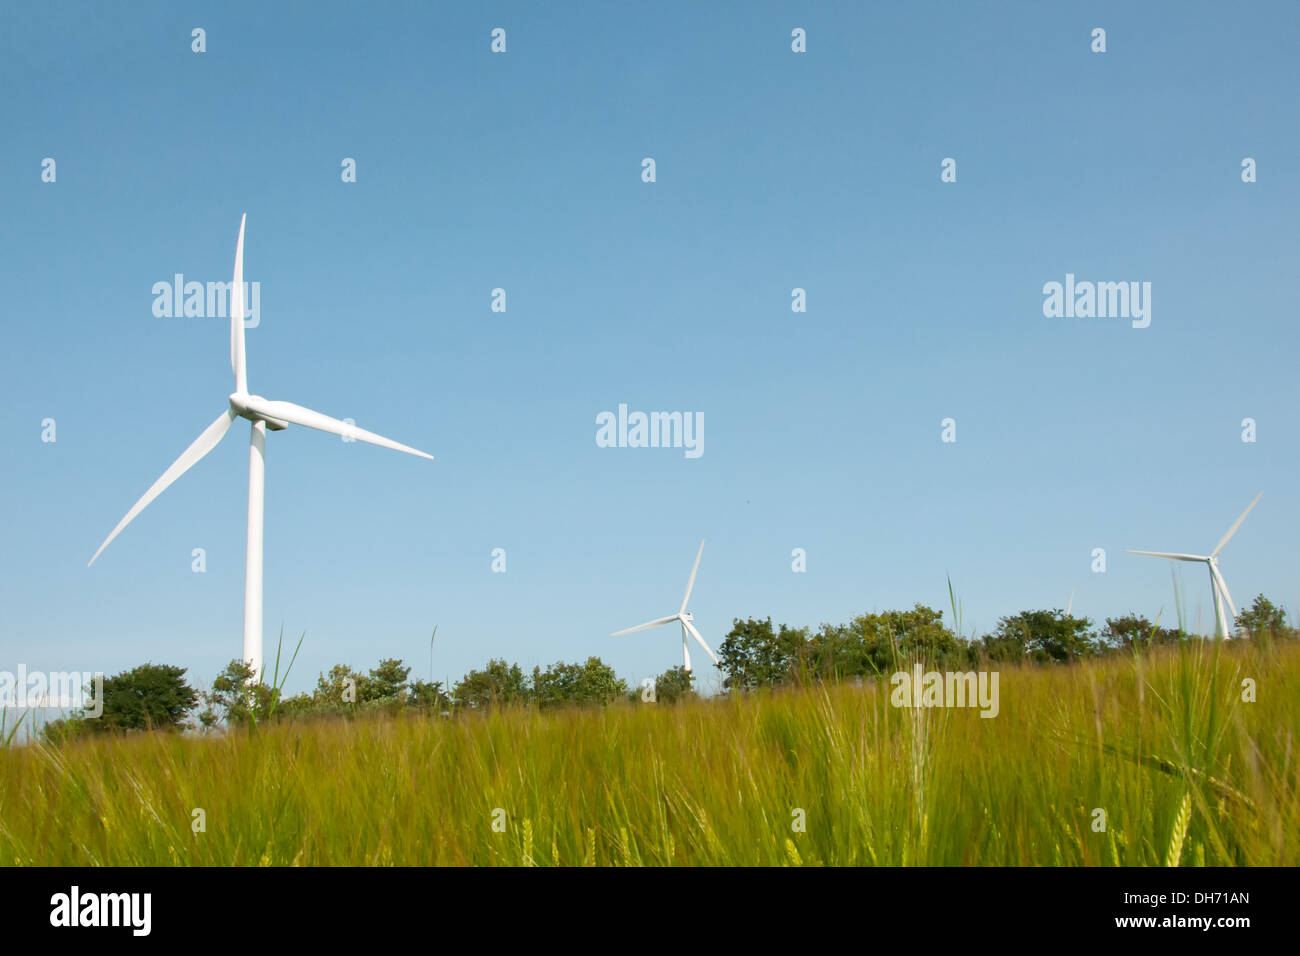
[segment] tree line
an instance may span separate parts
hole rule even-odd
[[[582,664],[561,662],[526,673],[518,664],[492,658],[483,669],[472,669],[448,691],[441,681],[411,680],[411,668],[398,659],[383,659],[365,674],[341,663],[319,675],[313,690],[286,697],[277,684],[257,681],[250,665],[237,659],[230,662],[203,692],[189,685],[184,667],[148,663],[103,680],[103,715],[91,720],[81,710],[45,725],[41,735],[47,743],[60,743],[85,736],[148,730],[181,731],[209,731],[221,726],[256,725],[262,721],[405,712],[442,716],[503,706],[603,706],[620,699],[673,703],[694,695],[694,675],[677,666],[635,689],[595,655]]]
[[[822,624],[818,628],[774,626],[770,618],[737,620],[719,648],[718,655],[726,689],[746,690],[767,686],[871,677],[895,672],[901,662],[922,661],[936,669],[965,671],[1002,663],[1059,664],[1126,651],[1196,639],[1180,628],[1165,628],[1136,613],[1106,619],[1102,626],[1059,609],[1023,611],[1000,619],[991,633],[966,639],[943,621],[943,612],[918,603],[910,611],[893,610],[859,615],[846,624]],[[1297,632],[1287,625],[1285,611],[1261,595],[1235,618],[1238,638],[1294,638]]]
[[[57,743],[84,736],[145,730],[210,731],[220,726],[255,725],[262,721],[403,712],[443,716],[504,706],[604,706],[620,700],[672,703],[695,696],[694,675],[679,665],[644,683],[632,686],[595,655],[580,663],[560,662],[528,673],[518,664],[492,658],[482,669],[472,669],[448,689],[439,681],[411,680],[411,668],[398,659],[385,659],[364,674],[342,663],[319,675],[313,690],[285,697],[282,682],[257,682],[249,664],[234,659],[203,692],[189,685],[184,668],[149,663],[104,679],[102,716],[91,720],[79,711],[45,725],[41,733],[46,742]],[[1136,613],[1107,619],[1101,627],[1059,609],[1024,611],[1001,619],[991,633],[966,639],[943,621],[943,612],[918,603],[912,609],[865,613],[844,624],[822,624],[816,629],[773,624],[771,619],[736,619],[717,652],[726,694],[817,681],[864,679],[893,673],[903,663],[920,661],[935,669],[964,671],[1013,662],[1041,665],[1067,664],[1088,658],[1196,639],[1180,629],[1163,628]],[[1260,594],[1234,621],[1239,639],[1294,639],[1298,632],[1287,624],[1285,611]]]

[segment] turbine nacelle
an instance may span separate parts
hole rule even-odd
[[[274,431],[285,430],[288,426],[288,422],[258,413],[250,406],[248,400],[265,403],[266,399],[260,396],[236,392],[229,396],[230,406],[237,416],[255,423],[259,421],[264,422],[267,428]]]

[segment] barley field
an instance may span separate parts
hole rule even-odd
[[[510,709],[440,718],[403,716],[273,723],[208,737],[153,734],[87,740],[55,748],[37,744],[0,749],[0,861],[6,865],[597,865],[994,865],[1099,866],[1294,865],[1300,861],[1300,646],[1198,641],[1141,656],[1116,656],[1071,666],[1001,668],[998,716],[982,719],[977,708],[895,708],[888,683],[818,685],[720,699],[556,711]]]

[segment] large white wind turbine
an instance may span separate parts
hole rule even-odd
[[[245,356],[243,258],[245,215],[241,219],[236,248],[233,281],[230,293],[230,355],[236,390],[228,398],[229,407],[198,437],[130,509],[89,560],[88,568],[111,542],[149,503],[220,443],[236,416],[251,421],[243,647],[243,660],[250,663],[259,679],[263,668],[263,527],[266,430],[280,431],[292,423],[430,459],[431,455],[291,402],[269,400],[248,392]]]
[[[1218,567],[1217,556],[1238,529],[1247,515],[1251,511],[1262,495],[1261,491],[1223,536],[1210,555],[1199,555],[1129,550],[1129,553],[1161,557],[1180,561],[1203,562],[1208,566],[1214,601],[1217,634],[1221,638],[1229,638],[1229,630],[1223,607],[1225,599],[1235,621],[1237,611],[1232,601],[1225,581]]]
[[[676,614],[615,632],[610,636],[618,636],[655,627],[675,621],[679,621],[682,629],[682,646],[684,661],[684,669],[688,672],[692,669],[688,644],[688,634],[696,640],[717,666],[718,660],[693,624],[694,616],[686,609],[692,591],[705,542],[701,541],[681,606]]]

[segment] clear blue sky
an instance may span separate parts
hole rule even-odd
[[[88,571],[86,560],[131,504],[224,407],[233,386],[224,320],[154,317],[152,284],[173,277],[228,281],[240,213],[248,213],[247,279],[261,282],[261,325],[247,334],[251,391],[313,407],[434,453],[433,463],[294,427],[267,440],[266,636],[307,634],[293,689],[337,661],[363,668],[396,655],[427,677],[429,631],[438,624],[434,676],[455,678],[496,655],[530,666],[599,655],[633,682],[681,661],[674,628],[611,639],[609,632],[676,610],[700,538],[707,539],[692,610],[715,650],[735,616],[811,625],[919,602],[947,608],[946,574],[964,603],[967,632],[1022,609],[1066,605],[1087,616],[1174,613],[1169,565],[1122,549],[1207,551],[1258,490],[1265,496],[1221,558],[1239,607],[1260,591],[1297,610],[1296,267],[1300,250],[1300,66],[1295,3],[1222,4],[543,4],[521,3],[348,7],[319,4],[9,4],[0,43],[4,287],[4,546],[0,551],[0,668],[119,670],[148,660],[185,665],[203,683],[240,651],[248,452],[246,424],[147,509]],[[1042,286],[1070,272],[1082,279],[1152,282],[1152,322],[1044,318]],[[703,412],[706,451],[597,448],[595,416],[618,407]],[[1213,627],[1207,576],[1182,566],[1189,614]],[[491,28],[507,29],[508,53],[489,52]],[[341,158],[357,159],[358,183],[340,182]],[[958,182],[940,183],[942,158],[958,160]],[[790,52],[792,28],[807,29],[808,53]],[[1092,548],[1107,548],[1108,572],[1090,572]],[[792,288],[807,289],[808,313],[791,313]],[[942,418],[956,418],[958,442],[940,443]],[[792,548],[807,549],[808,573],[791,573]],[[490,311],[492,288],[507,289],[508,312]],[[1240,182],[1245,156],[1258,161],[1258,183]],[[207,53],[190,52],[194,26],[207,29]],[[507,549],[507,574],[490,572],[494,547]],[[1089,51],[1095,26],[1107,29],[1107,53]],[[39,181],[45,156],[57,159],[57,183]],[[207,573],[190,572],[193,547],[206,549]],[[1258,421],[1258,442],[1240,441],[1245,416]],[[657,160],[657,183],[640,181],[645,156]],[[40,441],[45,417],[57,420],[57,443]]]

